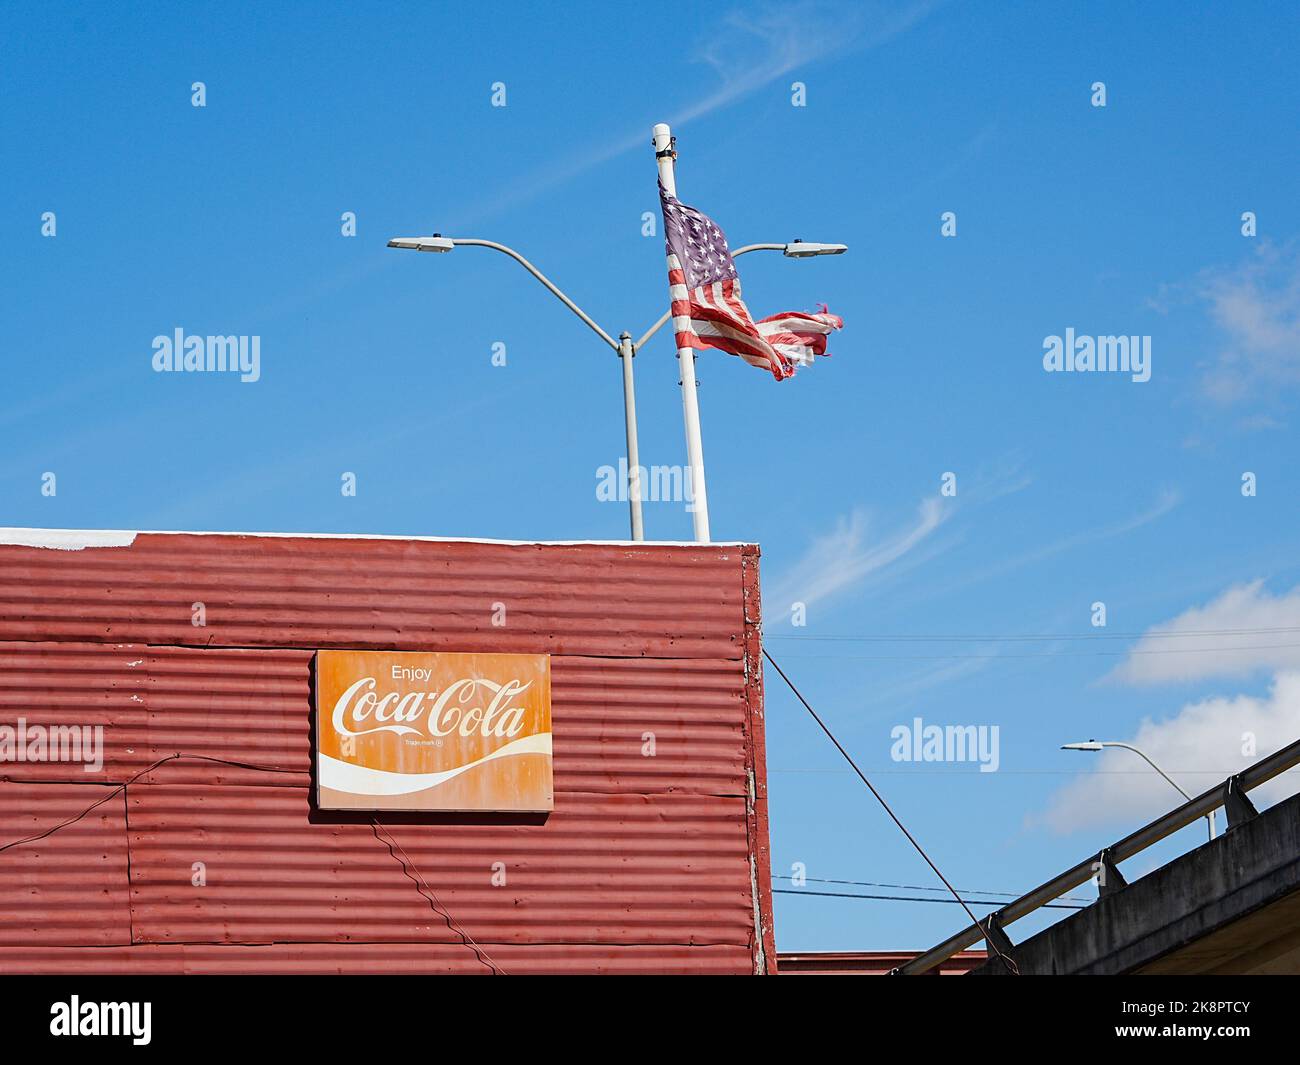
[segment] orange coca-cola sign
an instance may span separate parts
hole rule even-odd
[[[316,655],[317,800],[321,809],[507,812],[545,812],[553,809],[549,655],[320,650]]]

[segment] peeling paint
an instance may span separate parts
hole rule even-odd
[[[0,545],[32,547],[68,551],[79,551],[88,548],[130,547],[138,535],[135,531],[113,530],[76,530],[9,528],[0,528]]]

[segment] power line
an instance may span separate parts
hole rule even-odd
[[[965,907],[967,903],[959,899],[933,898],[817,891],[804,891],[793,889],[773,888],[773,894],[783,894],[810,897],[833,898],[949,904],[959,904]],[[970,899],[969,905],[997,909],[1006,904],[1001,901],[987,901]],[[1075,910],[1082,910],[1086,906],[1062,903],[1046,903],[1040,908],[1051,908]],[[1000,957],[1010,965],[1010,959],[999,953]],[[978,924],[972,913],[966,911],[973,921]]]
[[[1031,775],[1086,775],[1090,776],[1119,775],[1150,776],[1150,770],[1137,769],[1127,770],[1030,768],[1012,769],[999,767],[994,774],[977,769],[947,768],[921,768],[910,762],[909,768],[891,768],[867,767],[874,774],[899,775],[975,775],[982,776]],[[845,774],[851,771],[829,767],[769,767],[767,773],[814,774]],[[1194,775],[1207,775],[1219,780],[1237,773],[1239,769],[1217,771],[1211,770],[1171,769],[1170,772],[1185,776]],[[1284,773],[1297,773],[1300,767],[1294,767]]]
[[[763,654],[821,729],[831,741],[900,830],[963,908],[975,927],[983,928],[975,914],[956,891],[885,800],[858,767],[853,759],[768,651],[765,647]],[[990,934],[986,939],[988,946],[999,958],[1012,974],[1019,975],[1018,966],[1000,950]]]
[[[854,886],[859,886],[900,890],[939,892],[944,889],[938,887],[880,882],[867,882],[852,880],[809,877],[804,876],[802,882]],[[992,896],[1001,896],[1011,899],[1021,898],[1023,892],[1019,893],[974,889],[959,889],[970,894]],[[1068,901],[1075,901],[1087,904],[1095,901],[1084,897],[1070,896],[1059,896]],[[793,878],[773,874],[772,879],[776,881],[790,880],[793,886]]]

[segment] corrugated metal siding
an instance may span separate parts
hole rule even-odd
[[[0,724],[14,725],[20,718],[46,725],[100,725],[113,734],[113,742],[105,751],[104,778],[116,780],[148,763],[133,752],[147,749],[149,732],[143,647],[119,644],[67,644],[37,642],[0,644]],[[49,780],[52,767],[43,763],[0,762],[0,780]]]
[[[105,781],[119,782],[176,752],[276,767],[272,773],[185,758],[154,770],[81,825],[105,854],[96,882],[119,909],[92,937],[33,894],[13,902],[18,919],[0,926],[0,971],[50,971],[147,971],[488,971],[418,892],[364,818],[323,815],[311,810],[311,653],[318,645],[552,653],[556,810],[549,818],[382,819],[456,921],[508,972],[772,970],[770,897],[754,887],[759,862],[767,884],[765,777],[761,760],[761,692],[754,671],[757,631],[755,548],[484,544],[145,534],[130,547],[71,552],[0,546],[0,684],[0,722],[106,724]],[[0,780],[74,779],[78,767],[0,764]],[[51,811],[28,806],[50,785],[12,784],[8,803],[47,828]],[[28,880],[46,875],[28,847],[0,852],[0,892],[21,853]],[[190,624],[194,602],[206,604],[207,627]],[[506,603],[506,627],[491,625],[497,602]],[[504,863],[506,885],[491,885],[494,862]],[[0,844],[22,834],[6,816]],[[35,944],[61,948],[36,961]],[[192,885],[199,862],[207,883]],[[654,758],[641,753],[653,733]]]
[[[333,943],[253,946],[161,945],[93,949],[58,947],[0,947],[0,972],[100,974],[124,972],[162,974],[200,973],[209,974],[411,974],[432,973],[477,974],[488,970],[472,953],[460,945]],[[491,959],[507,974],[732,974],[749,970],[750,953],[747,947],[732,946],[652,947],[616,947],[596,945],[539,945],[523,947],[504,943],[490,950]]]
[[[430,884],[441,905],[474,940],[484,945],[511,942],[634,944],[746,944],[752,928],[743,799],[661,796],[573,797],[559,804],[545,825],[482,826],[393,824],[387,830]],[[401,866],[368,824],[313,824],[306,789],[156,785],[132,790],[129,804],[133,922],[137,942],[456,942],[457,937],[401,872]],[[198,861],[206,866],[206,887],[191,887],[192,867]],[[494,863],[502,863],[506,885],[492,886]]]
[[[739,658],[742,633],[741,549],[642,545],[512,545],[427,541],[141,534],[130,547],[67,551],[0,546],[0,640],[106,641],[188,646],[401,648],[409,650],[475,650],[566,655]],[[206,605],[206,628],[192,626],[192,603]],[[492,625],[495,602],[507,604],[507,625]]]
[[[94,947],[131,941],[127,885],[127,856],[124,803],[118,794],[72,825],[30,844],[0,852],[0,944],[46,945],[76,943]],[[42,833],[54,825],[71,819],[112,791],[109,787],[87,784],[0,782],[0,844]]]

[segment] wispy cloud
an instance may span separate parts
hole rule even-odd
[[[695,101],[643,119],[637,127],[627,133],[566,152],[562,160],[521,175],[516,181],[448,218],[439,219],[448,231],[474,224],[531,200],[610,160],[634,150],[648,151],[651,122],[666,121],[677,131],[748,96],[808,65],[876,48],[901,35],[941,5],[933,0],[905,3],[843,3],[811,2],[770,5],[751,11],[730,13],[698,35],[702,43],[692,58],[715,73],[714,86]]]
[[[1175,716],[1163,721],[1144,720],[1130,741],[1194,795],[1300,737],[1300,672],[1279,673],[1267,696],[1214,697],[1185,705]],[[1094,759],[1094,769],[1072,780],[1053,796],[1045,812],[1028,820],[1063,833],[1111,823],[1138,824],[1174,807],[1182,801],[1177,792],[1129,750],[1109,749],[1095,755],[1077,755]],[[1285,774],[1251,793],[1253,801],[1273,802],[1295,792],[1298,781],[1293,774]],[[1126,739],[1113,736],[1101,739]]]
[[[732,12],[724,16],[721,27],[706,35],[694,58],[712,68],[722,82],[716,90],[674,115],[673,124],[681,125],[716,111],[809,64],[878,47],[908,30],[938,6],[935,2],[893,3],[843,3],[807,2],[770,5],[756,10]]]
[[[912,522],[880,539],[871,538],[867,511],[857,507],[849,516],[839,518],[833,531],[816,538],[806,552],[777,582],[771,595],[772,614],[777,617],[797,601],[807,606],[829,599],[861,583],[864,579],[898,561],[925,541],[942,524],[948,512],[940,498],[931,497],[921,503]]]
[[[933,541],[933,533],[959,510],[958,497],[932,496],[919,503],[914,520],[874,540],[868,510],[859,506],[847,515],[839,517],[833,530],[815,538],[802,556],[772,584],[773,590],[767,597],[770,618],[777,618],[797,601],[810,608],[813,603],[828,600],[859,585],[871,576],[896,575],[923,564],[952,547],[957,540]],[[960,487],[961,507],[979,506],[1020,491],[1032,484],[1032,477],[1023,472],[1019,460],[1012,456],[996,464],[979,469]]]
[[[962,588],[1094,543],[1127,534],[1162,518],[1176,507],[1181,500],[1180,494],[1174,489],[1164,489],[1150,506],[1131,516],[1115,523],[1086,530],[1006,559],[1002,562],[974,573],[965,579],[946,585],[946,591]]]
[[[1244,677],[1263,670],[1300,669],[1300,585],[1283,595],[1271,596],[1260,579],[1249,583],[1230,587],[1213,601],[1187,610],[1170,621],[1150,628],[1134,647],[1128,658],[1111,673],[1109,679],[1138,684],[1185,682],[1218,677]]]
[[[1293,241],[1281,247],[1266,241],[1259,244],[1251,256],[1234,266],[1208,268],[1191,281],[1164,286],[1152,306],[1165,313],[1175,304],[1191,304],[1203,310],[1218,331],[1217,348],[1206,361],[1200,382],[1201,390],[1208,398],[1225,405],[1268,396],[1270,389],[1300,387],[1300,245]]]

